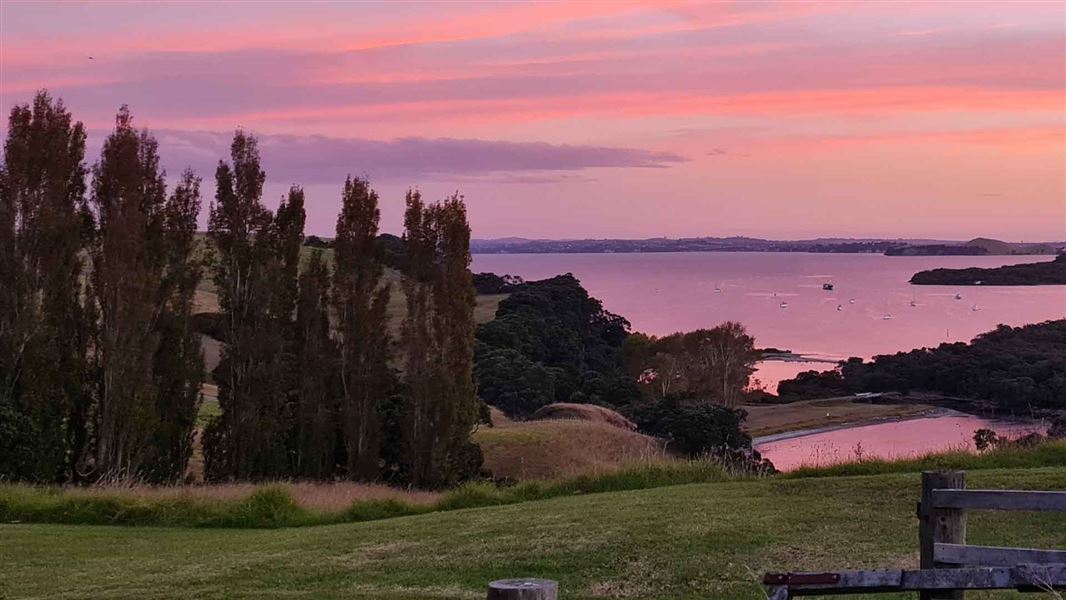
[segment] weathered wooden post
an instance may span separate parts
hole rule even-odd
[[[541,579],[510,579],[494,581],[489,584],[487,600],[558,600],[558,585],[556,581]]]
[[[920,566],[923,570],[945,566],[935,563],[934,544],[939,543],[965,544],[966,534],[966,513],[964,509],[956,509],[934,508],[931,492],[935,489],[965,489],[965,471],[924,471],[922,475],[922,485],[921,500],[918,508],[919,526]],[[921,591],[919,600],[945,599],[960,600],[964,598],[964,591]]]

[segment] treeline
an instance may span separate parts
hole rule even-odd
[[[469,228],[461,195],[428,205],[417,191],[407,192],[402,252],[406,267],[402,284],[407,314],[398,340],[389,337],[387,308],[392,290],[384,275],[385,248],[378,237],[378,196],[364,179],[346,180],[331,258],[320,248],[301,260],[305,215],[303,190],[294,185],[274,212],[261,203],[265,181],[255,137],[236,131],[229,161],[219,161],[205,253],[197,249],[196,220],[201,205],[199,177],[187,170],[169,195],[155,140],[147,130],[136,130],[124,106],[91,171],[91,189],[86,189],[85,132],[64,107],[42,91],[32,104],[13,108],[0,177],[0,387],[0,478],[48,482],[119,480],[177,481],[183,477],[191,453],[205,362],[192,316],[193,297],[202,277],[209,276],[216,286],[221,313],[214,324],[225,343],[215,376],[221,413],[202,433],[206,476],[209,480],[260,479],[287,477],[397,481],[423,487],[446,486],[480,470],[480,451],[468,441],[479,411],[473,380],[474,293],[469,268]]]
[[[791,400],[836,396],[861,392],[911,391],[915,390],[937,392],[947,395],[981,400],[1004,412],[1026,415],[1033,409],[1066,410],[1066,319],[1020,327],[1000,326],[975,338],[969,343],[946,343],[934,348],[926,348],[875,357],[870,363],[858,358],[849,359],[834,371],[801,373],[797,378],[780,382],[778,389],[781,398]]]
[[[1061,254],[1050,261],[1001,266],[997,268],[975,268],[954,269],[940,268],[918,272],[911,278],[910,283],[920,285],[1066,285],[1066,254]]]

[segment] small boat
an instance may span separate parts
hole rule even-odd
[[[784,301],[779,304],[780,309],[781,308],[784,309],[788,308],[788,302],[786,301]]]
[[[976,312],[980,310],[979,306],[977,304],[973,304],[970,310]]]
[[[957,292],[954,296],[954,299],[957,300],[961,300],[962,298],[962,294]]]
[[[823,283],[822,289],[826,291],[831,291],[834,289],[834,285],[830,282],[825,282],[827,283]]]
[[[912,307],[916,307],[917,305],[916,301],[912,299],[909,304]]]
[[[892,320],[893,318],[894,317],[890,314],[885,314],[882,316],[882,320]]]
[[[855,304],[855,299],[849,299],[849,304]]]
[[[714,293],[720,293],[723,291],[717,283],[714,288]]]
[[[842,311],[843,308],[841,304],[839,304],[836,306],[836,310],[838,311]]]

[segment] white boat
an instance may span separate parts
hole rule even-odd
[[[720,293],[723,291],[717,283],[714,288],[714,293]]]
[[[979,306],[977,304],[973,304],[971,308],[971,310],[975,312],[980,310]]]
[[[917,305],[916,301],[912,299],[909,304],[910,304],[911,307],[916,307]]]
[[[883,320],[892,320],[893,318],[894,317],[890,314],[884,314],[882,317]]]
[[[961,300],[962,298],[962,297],[961,293],[956,293],[954,297],[955,300]]]
[[[855,299],[849,299],[849,304],[853,304],[855,303]]]
[[[839,304],[836,306],[836,310],[838,311],[842,311],[842,309],[843,309],[841,304]]]
[[[780,303],[779,307],[783,309],[788,308],[788,302],[784,301]]]

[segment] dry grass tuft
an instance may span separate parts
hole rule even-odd
[[[63,494],[71,497],[117,496],[141,500],[178,499],[232,501],[245,500],[266,485],[282,488],[298,506],[309,510],[334,512],[345,510],[357,501],[380,500],[396,500],[415,505],[426,506],[434,504],[440,497],[439,493],[415,490],[405,490],[382,485],[348,482],[322,482],[281,481],[268,483],[228,483],[197,485],[155,486],[137,484],[125,485],[102,485],[86,487],[67,486],[63,488]]]

